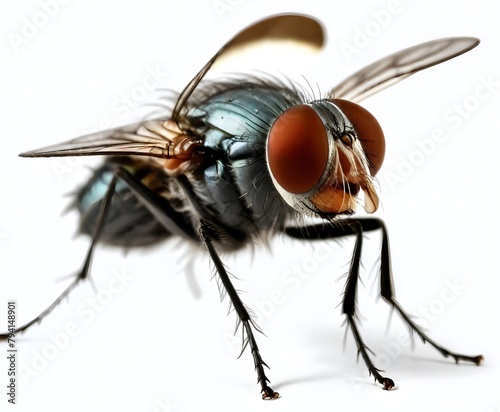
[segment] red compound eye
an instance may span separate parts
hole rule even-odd
[[[327,163],[329,150],[328,145],[328,140],[325,128],[321,119],[311,107],[304,105],[299,105],[286,110],[278,117],[269,131],[267,152],[269,168],[274,178],[283,189],[291,193],[303,193],[312,189],[318,182],[323,174]]]
[[[357,136],[370,162],[370,172],[372,176],[376,175],[382,165],[385,154],[385,140],[383,132],[379,123],[372,114],[362,107],[352,102],[340,99],[335,99],[331,101],[340,108],[340,109],[352,123]]]

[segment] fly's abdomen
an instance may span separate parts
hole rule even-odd
[[[149,245],[165,239],[169,233],[153,216],[132,192],[123,181],[118,180],[108,213],[99,240],[109,244],[128,247]],[[80,189],[74,204],[80,213],[80,232],[93,236],[101,206],[113,177],[113,170],[117,167],[123,167],[138,180],[150,189],[159,194],[169,186],[165,183],[168,178],[161,168],[156,167],[141,159],[124,157],[110,159],[95,171],[89,182]]]

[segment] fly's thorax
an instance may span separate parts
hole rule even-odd
[[[382,164],[385,148],[383,133],[376,119],[367,111],[359,105],[339,99],[331,100],[324,99],[293,107],[283,112],[271,126],[267,141],[267,163],[274,185],[286,203],[299,212],[314,216],[329,217],[340,214],[350,214],[354,212],[358,195],[361,189],[364,193],[365,210],[371,214],[378,208],[378,198],[371,180]]]

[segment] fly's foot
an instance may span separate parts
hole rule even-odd
[[[483,355],[479,355],[474,358],[475,365],[476,364],[478,366],[482,364],[484,360],[484,356]]]
[[[383,377],[378,381],[383,385],[383,389],[386,390],[390,390],[394,388],[395,384],[395,383],[392,379],[385,377]]]
[[[484,360],[484,356],[482,355],[474,356],[470,356],[462,355],[452,354],[456,363],[457,363],[458,365],[459,361],[464,361],[471,362],[477,365],[478,366],[482,364]]]
[[[279,396],[280,396],[278,392],[273,391],[273,389],[266,385],[267,386],[264,386],[261,393],[262,393],[262,399],[265,400],[270,400],[279,398]]]

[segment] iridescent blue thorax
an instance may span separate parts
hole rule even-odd
[[[243,84],[231,84],[229,89],[217,92],[203,101],[199,102],[187,112],[186,117],[202,134],[206,145],[216,152],[216,160],[195,177],[194,182],[197,193],[204,202],[227,226],[240,228],[250,235],[260,231],[282,226],[291,209],[284,202],[272,183],[266,163],[266,143],[269,130],[275,119],[286,109],[303,102],[300,94],[278,84],[243,82]]]

